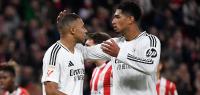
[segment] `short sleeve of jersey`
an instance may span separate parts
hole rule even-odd
[[[59,58],[60,54],[59,56],[58,52],[60,48],[55,45],[53,49],[49,48],[51,49],[47,51],[44,56],[43,61],[43,73],[41,83],[42,81],[42,83],[46,81],[50,81],[58,83],[59,82],[60,72],[60,63],[61,63]]]

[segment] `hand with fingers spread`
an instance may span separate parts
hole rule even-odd
[[[120,49],[119,47],[113,39],[109,39],[111,40],[103,41],[102,45],[101,43],[101,48],[103,51],[104,52],[114,57],[117,57]]]

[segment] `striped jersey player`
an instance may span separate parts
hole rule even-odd
[[[109,63],[105,63],[100,66],[98,66],[94,69],[90,83],[91,95],[113,95],[111,94],[112,92],[112,66],[111,62],[107,62]]]
[[[92,61],[96,66],[96,67],[93,71],[91,80],[90,81],[90,89],[91,95],[112,95],[112,66],[110,62],[106,62],[105,60],[96,60]],[[101,32],[96,32],[94,33],[90,33],[88,34],[88,38],[85,43],[88,46],[92,46],[102,43],[102,42],[107,40],[111,38],[107,33]]]
[[[176,85],[172,82],[163,77],[160,77],[162,78],[158,80],[156,85],[157,95],[178,95],[176,88]]]
[[[80,49],[84,52],[84,56],[87,58],[94,59],[105,59],[110,60],[111,64],[112,64],[113,76],[113,84],[112,95],[157,95],[156,90],[156,72],[160,57],[160,47],[161,47],[159,39],[156,36],[143,32],[134,39],[130,41],[126,41],[124,37],[114,38],[113,39],[117,44],[120,48],[120,49],[119,53],[117,57],[112,57],[106,54],[102,51],[101,46],[100,44],[92,47],[86,47],[88,48],[82,47],[80,44],[79,49]]]
[[[22,88],[23,87],[18,87],[16,90],[11,93],[8,91],[3,92],[3,95],[29,95],[29,94],[26,89]]]
[[[51,81],[57,83],[59,87],[59,91],[71,95],[82,95],[83,93],[83,85],[84,75],[85,71],[84,70],[83,57],[81,53],[78,49],[75,48],[75,52],[73,53],[72,53],[63,45],[58,41],[49,48],[46,52],[43,59],[43,74],[42,78],[43,88],[43,95],[47,95],[45,93],[44,82],[49,81]]]

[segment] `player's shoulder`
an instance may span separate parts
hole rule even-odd
[[[49,57],[53,55],[58,55],[63,54],[58,52],[61,51],[63,49],[62,45],[57,42],[55,43],[49,47],[45,53],[44,57]]]
[[[49,53],[54,50],[61,47],[59,45],[57,42],[53,44],[47,49],[45,54]]]
[[[19,87],[19,88],[21,91],[20,95],[30,95],[28,92],[28,90],[22,87]]]
[[[75,45],[75,48],[80,50],[86,47],[82,44],[78,43]]]
[[[166,80],[167,89],[168,87],[171,91],[172,89],[175,90],[176,88],[176,84],[173,82],[167,79]]]
[[[175,83],[174,82],[167,79],[166,78],[166,82],[171,84],[169,85],[172,86],[173,85],[174,87]]]
[[[160,45],[160,41],[157,36],[156,36],[152,34],[150,34],[146,32],[141,32],[143,33],[138,36],[140,36],[139,39],[141,43],[149,43],[150,47],[158,47],[156,46]]]
[[[143,32],[138,36],[140,37],[147,40],[154,40],[159,41],[158,37],[152,34],[150,34],[145,31]]]
[[[122,42],[126,39],[122,36],[117,37],[111,38],[112,39],[116,42],[119,43],[117,42]]]
[[[163,77],[161,77],[161,81],[165,83],[169,83],[170,85],[174,85],[176,84],[172,81]]]

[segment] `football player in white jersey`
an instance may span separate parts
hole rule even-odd
[[[43,95],[83,95],[83,88],[84,72],[85,74],[84,67],[84,62],[82,54],[80,50],[79,50],[75,47],[77,43],[84,43],[85,41],[85,32],[87,32],[84,26],[84,24],[82,20],[79,16],[74,13],[71,13],[66,11],[61,12],[58,17],[57,20],[57,25],[59,32],[60,36],[60,40],[58,41],[49,48],[46,52],[43,59],[43,73],[41,83],[42,81],[43,87]]]
[[[141,17],[141,11],[140,7],[136,4],[132,2],[122,2],[117,8],[114,14],[114,16],[112,21],[113,29],[122,34],[122,37],[114,38],[113,38],[108,41],[103,42],[101,45],[97,45],[92,47],[84,48],[86,47],[80,47],[84,53],[84,56],[93,59],[108,59],[112,63],[113,77],[113,87],[112,94],[115,95],[157,95],[156,90],[156,72],[160,57],[161,45],[159,39],[155,36],[147,33],[144,31],[143,33],[139,28],[139,21]]]
[[[112,88],[112,64],[110,62],[106,62],[106,60],[95,60],[89,63],[93,63],[97,66],[96,67],[93,71],[91,80],[90,81],[90,89],[91,95],[112,95],[112,90],[111,92]],[[102,42],[107,40],[111,38],[107,33],[100,32],[96,32],[94,33],[88,34],[88,39],[86,40],[86,44],[87,46],[91,46],[102,43]]]
[[[112,64],[113,68],[113,95],[156,95],[156,72],[160,57],[160,48],[161,48],[159,39],[156,36],[148,34],[145,32],[140,33],[139,25],[139,21],[141,17],[141,11],[140,7],[136,4],[132,2],[124,2],[119,5],[114,14],[114,19],[113,17],[112,23],[114,30],[121,33],[123,37],[112,40],[111,39],[111,43],[109,42],[104,42],[101,47],[103,51],[104,52],[114,57],[115,63]]]

